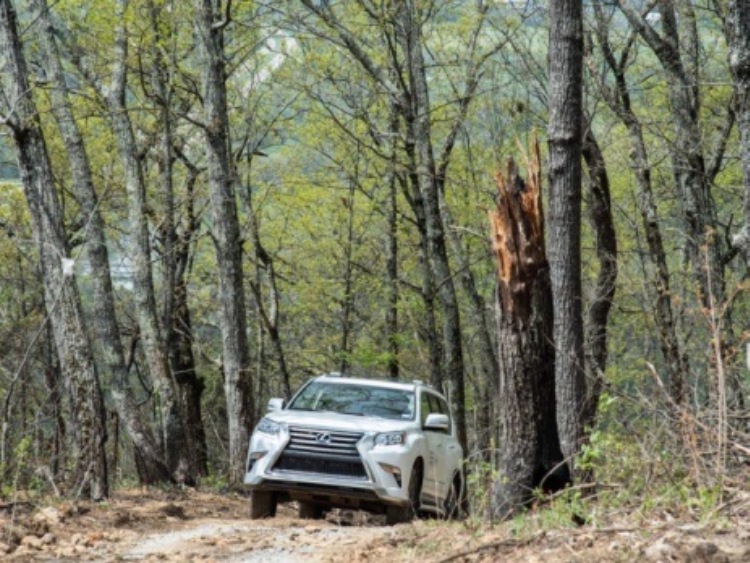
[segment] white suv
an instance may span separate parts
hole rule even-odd
[[[462,465],[463,454],[445,398],[430,386],[418,381],[412,383],[344,377],[336,373],[313,378],[299,390],[286,407],[282,399],[271,399],[268,404],[269,412],[258,424],[250,440],[245,481],[251,490],[251,518],[275,516],[277,502],[291,499],[298,501],[300,518],[320,518],[332,507],[361,509],[386,514],[387,523],[392,524],[409,520],[422,510],[446,517],[456,516],[463,488]]]

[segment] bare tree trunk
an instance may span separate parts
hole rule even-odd
[[[33,103],[26,64],[18,34],[16,14],[10,0],[0,0],[0,52],[5,59],[2,87],[4,98],[10,102],[5,120],[10,128],[17,151],[19,169],[32,221],[32,227],[42,266],[45,300],[74,419],[73,427],[75,464],[72,476],[73,494],[84,494],[96,500],[109,496],[109,487],[106,459],[106,424],[102,394],[91,348],[85,328],[78,290],[64,227],[62,212],[54,184],[54,179],[37,113]]]
[[[252,419],[252,382],[249,371],[249,354],[246,330],[247,325],[242,258],[242,241],[239,226],[235,196],[235,175],[232,164],[226,93],[223,31],[229,20],[219,20],[224,12],[215,10],[213,0],[196,0],[196,10],[198,17],[197,31],[203,54],[203,83],[204,127],[208,164],[213,236],[217,252],[223,348],[223,371],[229,430],[229,461],[231,482],[239,482],[244,473],[244,464]]]
[[[144,462],[146,482],[150,483],[170,480],[162,455],[148,427],[141,417],[130,390],[119,328],[116,318],[115,306],[103,220],[99,208],[88,158],[81,133],[72,111],[66,79],[62,67],[46,0],[36,0],[40,19],[39,38],[44,54],[47,73],[53,84],[51,92],[53,112],[66,147],[73,180],[73,186],[83,214],[88,236],[86,247],[91,268],[92,306],[92,330],[109,379],[113,387],[112,395],[119,415]]]
[[[586,392],[586,385],[583,361],[583,328],[581,282],[581,157],[583,112],[582,107],[582,67],[583,43],[582,4],[580,0],[550,0],[549,72],[548,103],[550,110],[548,129],[550,194],[549,245],[550,269],[555,310],[554,315],[554,340],[557,352],[555,365],[558,421],[561,448],[571,468],[583,434],[582,418]]]
[[[464,369],[460,317],[453,277],[448,260],[443,218],[440,209],[440,190],[433,151],[431,134],[429,91],[422,48],[421,27],[417,8],[413,0],[408,0],[403,10],[406,60],[409,71],[412,110],[414,117],[414,137],[417,159],[417,169],[420,191],[424,204],[427,245],[429,262],[436,283],[436,295],[440,304],[443,327],[443,350],[446,379],[449,385],[448,396],[456,423],[458,439],[465,451],[468,451],[465,409]]]
[[[189,174],[186,183],[186,211],[187,219],[183,232],[176,234],[174,252],[174,288],[171,337],[168,343],[169,357],[178,391],[184,418],[187,438],[190,450],[191,466],[196,476],[206,476],[208,472],[208,450],[202,412],[201,400],[205,385],[203,379],[198,375],[193,350],[193,335],[190,311],[188,305],[188,288],[187,273],[190,261],[190,247],[194,236],[198,230],[194,207],[194,187],[198,174],[197,169],[189,166]]]
[[[388,366],[388,373],[391,378],[398,379],[400,375],[400,360],[399,325],[398,306],[400,298],[399,285],[399,270],[398,215],[399,208],[398,201],[397,156],[398,145],[397,138],[399,127],[399,120],[395,104],[391,101],[389,105],[389,125],[388,130],[390,137],[389,158],[386,164],[384,183],[388,190],[387,201],[387,212],[386,262],[387,290],[388,300],[385,318],[387,348],[389,353]]]
[[[732,247],[741,253],[745,263],[745,277],[750,273],[750,4],[742,0],[729,0],[727,15],[724,26],[729,52],[729,61],[734,84],[735,110],[740,139],[740,150],[743,173],[743,215],[744,223],[741,231],[733,236]],[[745,407],[745,396],[740,375],[733,375],[731,381],[735,404],[742,411]],[[723,13],[721,4],[715,0],[718,12]]]
[[[187,472],[183,472],[182,478],[189,483],[194,483],[196,476],[205,476],[208,472],[207,448],[201,413],[201,398],[205,385],[197,374],[192,345],[193,336],[187,299],[186,273],[190,257],[190,244],[197,227],[194,214],[192,190],[197,178],[197,171],[190,167],[188,171],[186,207],[187,222],[183,226],[183,232],[179,234],[176,218],[174,175],[175,154],[173,148],[175,144],[173,116],[174,94],[169,82],[170,71],[161,48],[156,48],[151,73],[155,100],[159,112],[161,128],[158,160],[164,207],[164,213],[160,228],[162,238],[164,273],[164,291],[163,316],[164,336],[169,364],[176,386],[178,408],[181,412],[181,417],[172,417],[180,423],[173,431],[184,433],[185,441],[180,450],[167,454],[187,466]],[[162,8],[152,2],[150,8],[151,27],[157,45],[170,44],[170,38],[160,20]],[[180,461],[181,456],[185,458],[185,462]]]
[[[419,332],[422,339],[426,344],[428,352],[431,384],[437,388],[442,390],[444,381],[443,350],[437,329],[437,322],[435,310],[435,282],[433,273],[430,266],[428,242],[427,237],[426,214],[424,208],[424,201],[420,190],[417,169],[417,158],[416,154],[413,116],[411,111],[403,110],[406,115],[406,146],[408,178],[403,181],[404,186],[403,190],[416,218],[416,224],[419,234],[419,252],[421,275],[421,295],[424,306],[424,313]]]
[[[46,367],[44,371],[45,388],[48,398],[46,402],[45,409],[47,412],[46,417],[54,421],[54,428],[52,442],[52,454],[50,464],[50,470],[53,476],[57,477],[61,475],[61,471],[64,463],[61,454],[64,448],[65,428],[65,418],[63,415],[63,405],[64,383],[57,362],[53,362],[53,364]]]
[[[134,297],[141,341],[154,385],[159,411],[160,435],[168,468],[173,477],[179,481],[189,480],[189,460],[186,450],[185,429],[169,367],[164,340],[159,326],[153,282],[150,234],[146,212],[146,187],[126,100],[128,39],[126,25],[127,0],[117,0],[118,24],[116,34],[111,87],[106,98],[125,174],[125,186],[128,194],[129,234],[129,249],[133,256]]]
[[[496,294],[496,314],[500,364],[497,401],[500,431],[499,452],[499,474],[493,489],[494,515],[505,518],[513,514],[531,501],[534,489],[557,490],[569,482],[569,472],[562,455],[557,428],[555,392],[555,348],[552,342],[553,311],[549,269],[545,253],[539,153],[535,143],[526,182],[519,177],[513,161],[509,161],[506,175],[498,174],[496,178],[498,193],[496,210],[490,214],[493,247],[498,263],[498,284]]]
[[[348,191],[348,198],[344,199],[343,203],[347,211],[346,238],[344,242],[343,271],[344,292],[340,312],[341,317],[340,372],[347,373],[353,342],[351,342],[352,328],[352,319],[354,311],[353,277],[354,273],[352,256],[354,248],[354,215],[355,209],[354,198],[356,185],[355,181],[359,171],[355,169],[355,179],[351,179]]]
[[[592,130],[588,128],[585,135],[582,149],[584,158],[587,163],[591,196],[589,204],[590,222],[596,237],[596,251],[599,262],[599,270],[592,300],[589,308],[585,344],[587,384],[587,392],[582,419],[583,428],[592,428],[595,422],[599,400],[603,386],[608,353],[607,331],[609,314],[614,300],[618,272],[617,249],[617,241],[611,207],[609,180],[603,155]]]

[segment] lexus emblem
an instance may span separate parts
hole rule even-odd
[[[330,433],[326,432],[320,432],[315,435],[315,441],[322,444],[326,444],[330,443],[331,439],[331,437]]]

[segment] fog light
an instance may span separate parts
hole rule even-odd
[[[387,463],[379,462],[379,465],[387,472],[393,476],[399,488],[402,486],[401,471],[399,467],[388,464]]]
[[[258,460],[265,456],[268,453],[265,451],[256,451],[258,452],[253,452],[249,455],[247,471],[249,473],[252,469],[256,462]]]

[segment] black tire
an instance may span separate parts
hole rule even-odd
[[[461,514],[460,505],[460,500],[461,488],[459,479],[457,477],[453,479],[447,495],[444,501],[443,506],[445,513],[445,519],[450,520],[455,520],[459,519]]]
[[[299,507],[298,511],[298,515],[300,519],[311,519],[316,520],[321,519],[325,516],[323,508],[319,505],[311,502],[299,501],[298,503]]]
[[[388,506],[386,510],[386,521],[387,525],[393,525],[408,522],[414,519],[417,515],[420,505],[420,500],[422,484],[422,469],[421,462],[417,461],[412,470],[409,483],[409,503],[405,506]]]
[[[250,519],[256,519],[271,518],[276,515],[277,503],[277,499],[275,493],[267,491],[261,491],[253,490],[251,493]]]

